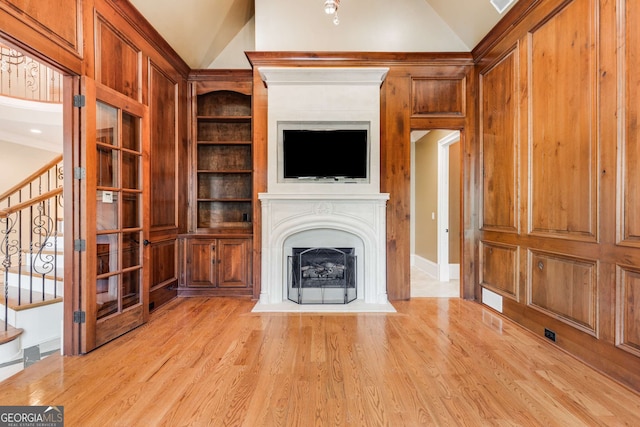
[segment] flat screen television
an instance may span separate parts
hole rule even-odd
[[[283,126],[280,133],[281,145],[281,176],[285,181],[302,180],[333,181],[351,181],[356,182],[368,180],[369,156],[369,136],[368,127],[361,124],[336,124],[310,125],[296,124],[294,127]]]

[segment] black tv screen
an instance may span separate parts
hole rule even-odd
[[[368,135],[366,129],[322,129],[318,130],[284,129],[282,135],[283,173],[285,179],[298,178],[316,178],[321,179],[336,178],[351,178],[362,179],[367,178],[368,150]]]

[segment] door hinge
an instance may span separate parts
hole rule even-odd
[[[76,107],[80,108],[85,107],[86,101],[86,97],[83,95],[74,95],[73,98],[73,106]]]
[[[74,251],[82,252],[86,250],[86,240],[82,239],[77,239],[75,240],[74,241]]]
[[[73,323],[79,324],[81,323],[85,323],[86,321],[86,312],[84,311],[75,311],[73,314]]]
[[[86,169],[83,167],[74,167],[74,179],[81,180],[85,179],[86,177]]]

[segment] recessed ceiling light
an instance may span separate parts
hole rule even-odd
[[[41,130],[33,128],[34,129],[30,129],[30,132],[36,134],[41,134],[42,132]]]
[[[490,0],[490,2],[498,12],[498,13],[502,14],[514,1],[515,0]]]

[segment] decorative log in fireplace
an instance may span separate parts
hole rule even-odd
[[[288,257],[288,300],[301,304],[347,304],[357,298],[356,275],[356,257],[354,248],[292,248],[292,255]]]

